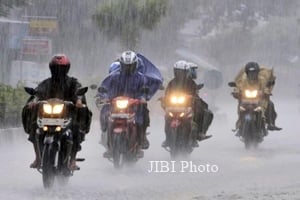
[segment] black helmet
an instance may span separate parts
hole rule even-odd
[[[51,71],[52,78],[57,79],[61,78],[66,76],[70,68],[70,62],[67,56],[63,54],[57,54],[55,55],[54,55],[49,63],[50,73]]]
[[[124,51],[121,56],[119,62],[120,60],[121,70],[127,74],[133,74],[137,68],[138,58],[135,52],[131,51]]]
[[[258,79],[258,75],[260,68],[258,63],[254,62],[248,62],[245,66],[245,71],[249,80],[256,80]]]

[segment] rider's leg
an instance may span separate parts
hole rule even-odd
[[[275,125],[275,121],[277,117],[277,112],[276,114],[274,103],[270,100],[269,99],[268,105],[265,112],[266,120],[266,121],[268,125],[268,130],[272,130],[271,131],[276,130],[280,130],[283,128],[278,127]]]

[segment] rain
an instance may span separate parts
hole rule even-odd
[[[2,162],[0,169],[0,199],[14,200],[19,199],[29,200],[66,199],[184,199],[195,200],[256,199],[260,200],[283,199],[299,199],[300,192],[299,157],[300,153],[297,121],[300,114],[299,92],[300,60],[300,2],[296,0],[251,0],[187,0],[88,0],[84,1],[62,0],[0,0],[0,158]],[[86,161],[78,163],[80,170],[75,172],[66,186],[56,185],[48,190],[43,188],[41,173],[28,167],[34,158],[34,151],[22,126],[21,111],[28,97],[24,90],[24,86],[33,87],[50,76],[48,64],[53,54],[64,53],[69,57],[71,64],[69,75],[77,78],[83,86],[98,85],[108,74],[110,64],[120,57],[121,53],[126,50],[132,50],[142,54],[157,66],[164,78],[164,88],[173,77],[173,64],[180,59],[198,64],[196,83],[203,83],[204,87],[198,92],[215,115],[208,132],[213,138],[199,142],[199,146],[187,157],[172,163],[169,154],[161,145],[165,138],[164,127],[164,112],[158,99],[165,94],[163,90],[158,90],[148,103],[150,114],[150,126],[147,130],[151,148],[145,150],[144,157],[132,166],[118,170],[113,168],[113,164],[102,156],[105,149],[99,142],[101,135],[99,116],[100,112],[95,104],[96,90],[89,89],[86,95],[87,104],[93,113],[91,128],[82,145],[82,150],[77,154]],[[231,95],[232,89],[227,85],[249,61],[254,61],[265,67],[273,69],[277,80],[271,97],[278,115],[276,124],[284,129],[280,131],[271,131],[257,149],[247,150],[233,131],[238,115],[237,111],[238,103]],[[150,171],[153,163],[167,165],[166,171]]]

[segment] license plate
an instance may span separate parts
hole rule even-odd
[[[64,119],[60,119],[48,118],[43,118],[42,120],[41,118],[41,123],[44,127],[44,125],[53,126],[62,126],[64,123]]]

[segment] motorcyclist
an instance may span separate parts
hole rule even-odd
[[[25,131],[29,133],[29,139],[33,144],[36,158],[30,166],[32,168],[39,168],[41,163],[39,155],[37,143],[36,138],[36,112],[37,106],[36,102],[39,100],[46,100],[50,98],[57,98],[73,102],[76,108],[76,111],[73,117],[73,121],[78,120],[72,125],[73,139],[73,144],[71,154],[71,159],[69,168],[72,170],[75,170],[79,168],[76,164],[76,153],[82,149],[80,143],[84,140],[85,134],[89,132],[92,114],[89,110],[86,105],[86,101],[85,96],[77,96],[76,93],[77,89],[81,87],[81,85],[76,78],[67,76],[71,65],[67,56],[63,54],[55,54],[51,59],[49,63],[49,68],[51,73],[51,77],[46,79],[39,84],[36,89],[37,92],[35,96],[30,98],[25,106],[24,105],[22,119],[23,117],[23,124]],[[31,116],[29,121],[25,118]],[[31,126],[35,128],[27,128]],[[31,114],[26,116],[26,114],[31,113]]]
[[[139,143],[143,149],[149,149],[149,142],[146,136],[146,129],[149,125],[149,111],[146,104],[149,99],[146,94],[142,89],[146,87],[147,83],[147,79],[144,74],[137,70],[138,58],[135,52],[131,51],[124,51],[119,60],[119,69],[112,72],[103,80],[99,87],[97,96],[100,96],[100,101],[105,102],[110,100],[118,96],[127,96],[131,98],[139,99],[143,102],[138,108],[136,118],[136,122],[138,130],[138,135]],[[109,147],[106,152],[102,155],[105,157],[110,157],[111,153]],[[103,118],[104,122],[100,123],[107,128],[107,123],[104,116]]]
[[[248,62],[245,66],[239,73],[235,79],[236,86],[232,94],[235,98],[239,99],[240,97],[241,91],[243,91],[247,88],[252,87],[258,88],[262,93],[262,106],[265,119],[267,124],[268,124],[267,129],[272,131],[276,130],[277,131],[283,129],[276,126],[275,122],[277,115],[274,104],[270,99],[275,82],[276,77],[273,74],[273,69],[268,69],[265,67],[261,67],[258,63],[254,62]],[[239,126],[239,119],[236,124],[236,130]]]
[[[213,119],[213,114],[208,108],[208,104],[198,95],[199,87],[193,79],[196,79],[197,75],[195,69],[196,69],[196,65],[183,60],[178,60],[174,65],[173,69],[174,77],[168,84],[165,91],[165,97],[174,91],[182,91],[193,96],[194,100],[193,109],[194,111],[193,128],[191,129],[196,130],[196,138],[199,141],[210,138],[212,135],[205,135]],[[166,147],[169,146],[169,120],[166,116],[165,121],[165,128],[166,140],[162,143],[162,147]],[[197,140],[195,140],[192,146],[198,146]],[[165,108],[165,103],[166,102],[162,101],[162,107]]]

